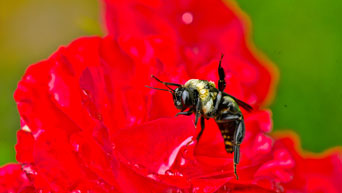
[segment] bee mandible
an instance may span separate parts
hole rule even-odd
[[[214,118],[216,123],[218,126],[224,140],[225,150],[229,153],[234,153],[234,174],[238,180],[238,176],[236,170],[236,166],[239,162],[240,154],[240,144],[242,143],[245,133],[245,125],[243,116],[239,106],[248,111],[252,111],[252,107],[248,104],[224,92],[226,86],[224,69],[222,68],[221,64],[223,57],[222,53],[219,63],[218,70],[219,79],[217,89],[214,82],[205,80],[193,79],[188,80],[184,85],[162,81],[153,75],[152,78],[165,85],[168,89],[157,88],[146,86],[146,87],[159,90],[167,91],[172,94],[175,107],[181,111],[175,115],[184,115],[188,116],[194,113],[195,115],[195,128],[200,118],[201,129],[196,138],[198,143],[205,127],[205,119]],[[177,87],[174,90],[171,86]]]

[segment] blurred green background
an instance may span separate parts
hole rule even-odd
[[[266,54],[280,69],[280,80],[277,94],[272,107],[274,122],[274,130],[287,129],[293,129],[300,135],[302,144],[305,149],[318,152],[330,147],[342,144],[342,118],[338,117],[342,114],[342,92],[341,85],[342,59],[342,26],[341,22],[342,14],[342,1],[336,0],[304,0],[300,1],[290,0],[279,0],[275,1],[263,0],[237,0],[241,7],[251,17],[253,38],[256,46]],[[24,0],[10,1],[0,0],[0,165],[15,161],[15,154],[16,132],[19,128],[19,118],[13,98],[13,93],[27,66],[48,57],[61,45],[68,44],[74,39],[83,35],[102,35],[101,17],[100,13],[101,5],[97,0],[52,0],[48,1],[40,0]]]

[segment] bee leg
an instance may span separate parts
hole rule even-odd
[[[234,156],[233,162],[234,160],[234,173],[236,177],[237,180],[238,178],[238,177],[236,169],[238,162],[239,164],[240,154],[240,145],[244,137],[245,133],[245,126],[243,118],[241,114],[235,114],[231,115],[227,115],[222,119],[219,120],[224,121],[235,121],[236,125],[236,128],[233,137],[233,142],[232,140]]]
[[[180,115],[184,115],[188,116],[192,114],[193,112],[194,111],[190,110],[185,112],[180,112],[175,115],[176,116]]]
[[[204,117],[201,117],[201,129],[199,133],[196,138],[197,139],[197,143],[198,143],[200,138],[203,133],[205,126],[205,121]]]
[[[219,76],[218,87],[219,91],[217,97],[216,96],[216,101],[213,112],[214,112],[214,114],[217,112],[219,105],[221,102],[222,97],[222,93],[224,90],[226,86],[225,78],[225,74],[224,70],[221,66],[221,63],[223,58],[223,54],[222,53],[221,58],[219,62],[218,72]]]
[[[201,115],[200,113],[201,109],[201,99],[198,97],[195,109],[195,124],[194,122],[195,126],[196,129],[198,121],[198,120]]]
[[[219,105],[221,102],[222,97],[222,93],[223,92],[219,91],[217,97],[216,98],[215,107],[214,105],[213,115],[216,115],[217,110],[218,112]]]
[[[198,120],[201,115],[200,113],[201,109],[201,101],[199,97],[198,97],[195,109],[195,124],[194,122],[195,126],[194,124],[195,128],[196,128],[198,121]],[[196,138],[197,140],[198,141],[202,134],[204,129],[204,120],[205,122],[203,115],[201,118],[201,130],[197,136]],[[192,140],[185,146],[187,146],[194,141]]]
[[[203,116],[201,118],[201,129],[196,138],[197,144],[199,141],[201,136],[202,136],[205,126],[205,120]],[[194,141],[192,140],[185,146],[187,146]]]
[[[225,74],[224,70],[221,66],[222,58],[223,60],[223,55],[222,53],[221,58],[219,62],[218,72],[219,76],[218,87],[219,91],[223,92],[226,86],[225,78]]]
[[[239,120],[237,120],[237,127],[234,134],[233,141],[234,160],[234,173],[236,177],[237,180],[238,178],[238,176],[236,170],[236,166],[239,162],[240,156],[240,145],[244,137],[245,133],[245,127],[243,119]]]

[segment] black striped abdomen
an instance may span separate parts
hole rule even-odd
[[[224,140],[225,148],[228,153],[232,153],[233,151],[233,142],[232,144],[234,134],[235,132],[236,126],[236,122],[234,121],[229,121],[225,122],[216,122],[219,127],[221,134]]]

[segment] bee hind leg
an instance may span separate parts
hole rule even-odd
[[[240,156],[240,145],[244,137],[245,133],[245,127],[243,119],[239,120],[237,120],[237,127],[234,134],[233,141],[234,160],[234,173],[236,177],[237,180],[238,178],[237,172],[236,170],[236,166],[239,162]]]
[[[238,145],[234,145],[233,152],[234,150],[234,174],[237,180],[240,178],[238,177],[236,167],[237,169],[237,165],[239,161],[236,162],[236,160],[239,160],[240,152],[240,146]]]

